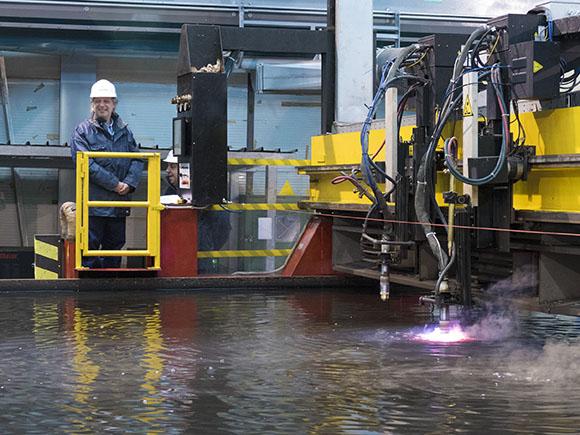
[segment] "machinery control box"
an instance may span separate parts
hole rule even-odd
[[[177,88],[177,95],[172,101],[177,107],[177,116],[173,121],[173,150],[180,163],[180,187],[188,189],[183,195],[195,206],[204,206],[222,203],[227,196],[227,78],[224,72],[220,28],[215,26],[202,26],[184,25],[182,29],[178,67]],[[182,168],[189,173],[186,185],[181,182]]]
[[[511,82],[513,85],[512,91],[516,99],[548,99],[557,97],[559,94],[560,72],[560,50],[559,43],[548,41],[527,41],[512,45],[510,49],[511,53],[510,59],[511,69]]]

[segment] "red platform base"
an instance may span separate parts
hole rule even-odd
[[[63,266],[64,278],[89,277],[93,278],[104,277],[139,277],[152,276],[176,278],[181,277],[197,277],[197,211],[190,208],[167,208],[161,212],[161,251],[160,262],[161,270],[155,271],[144,269],[97,269],[78,272],[75,268],[75,241],[65,241],[62,260]]]
[[[305,276],[336,275],[332,268],[332,220],[313,216],[308,223],[303,233],[290,257],[287,262],[286,266],[282,272],[282,276]]]
[[[161,213],[161,269],[158,273],[158,277],[194,277],[198,275],[197,270],[197,244],[198,238],[197,227],[198,211],[190,208],[166,208]]]
[[[78,273],[75,268],[75,241],[68,240],[64,240],[63,247],[62,260],[62,264],[63,278],[78,278]]]

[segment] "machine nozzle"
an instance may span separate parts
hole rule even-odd
[[[382,301],[386,301],[389,299],[390,295],[390,284],[387,276],[381,276],[380,279],[380,298]]]
[[[382,258],[382,262],[380,268],[380,278],[379,278],[380,296],[381,300],[384,301],[388,300],[390,295],[390,287],[388,255],[388,245],[384,244],[381,247]]]
[[[445,329],[449,327],[450,320],[449,309],[449,305],[447,304],[443,304],[439,307],[440,313],[439,327],[442,329]]]

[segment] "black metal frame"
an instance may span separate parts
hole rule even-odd
[[[269,28],[220,27],[222,38],[222,46],[224,50],[238,50],[246,53],[291,56],[298,56],[322,54],[321,130],[319,131],[323,134],[331,131],[334,122],[335,108],[335,92],[336,58],[334,36],[334,0],[329,0],[329,24],[326,30],[313,30]]]

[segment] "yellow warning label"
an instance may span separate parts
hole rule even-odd
[[[538,62],[534,60],[533,63],[533,72],[534,74],[538,72],[539,71],[544,68],[544,66]]]
[[[286,181],[282,187],[278,195],[283,196],[295,196],[295,194],[289,180],[286,180]]]
[[[473,112],[469,96],[466,96],[464,105],[463,110],[463,115],[464,117],[473,116]]]

